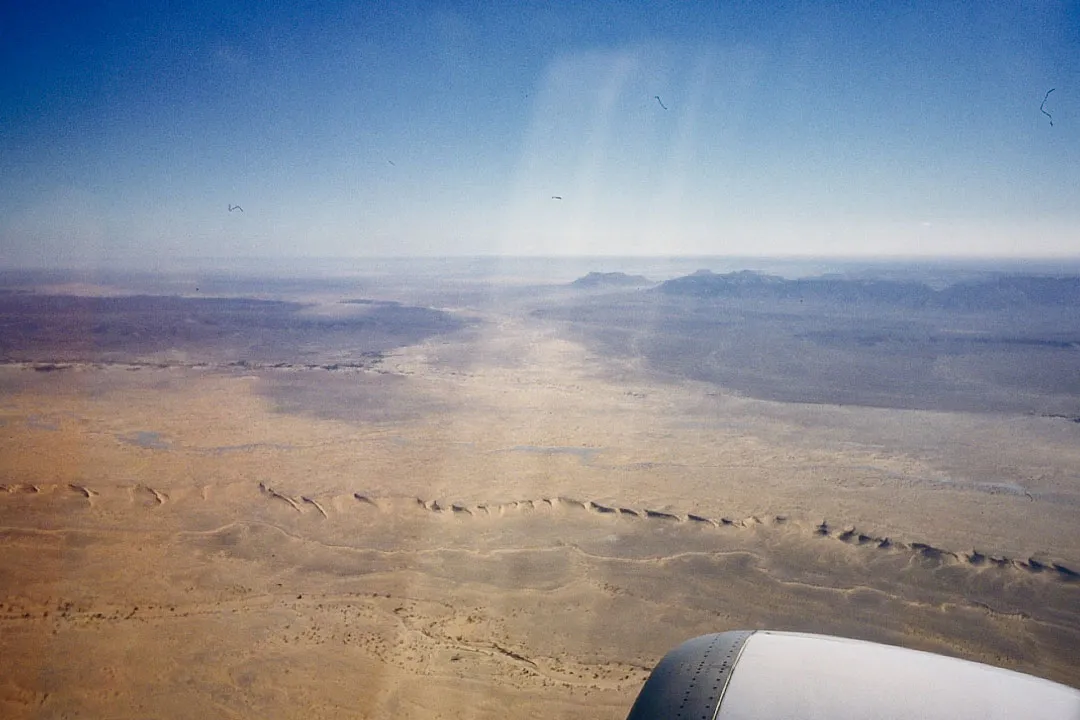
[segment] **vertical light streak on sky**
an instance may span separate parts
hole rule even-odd
[[[610,56],[590,57],[585,59],[586,64],[597,66],[599,85],[595,92],[583,98],[592,106],[587,129],[583,138],[585,147],[574,178],[572,211],[565,239],[555,248],[556,252],[574,254],[586,252],[593,239],[604,233],[602,218],[609,216],[608,208],[614,199],[604,190],[610,187],[608,181],[614,170],[610,167],[614,150],[611,135],[620,99],[628,79],[638,65],[636,54],[631,52],[618,52]]]
[[[631,52],[592,52],[570,53],[553,59],[544,73],[515,172],[513,197],[502,227],[500,251],[504,253],[573,253],[588,244],[589,234],[596,228],[596,217],[608,201],[610,188],[604,183],[610,151],[609,136],[613,113],[629,72],[638,63]]]
[[[674,82],[678,94],[666,100],[668,110],[660,110],[674,115],[671,141],[667,144],[669,151],[663,165],[657,196],[650,204],[653,209],[645,226],[649,233],[639,241],[646,247],[651,238],[661,238],[668,234],[683,237],[693,244],[693,227],[696,213],[688,206],[687,185],[697,181],[694,154],[704,148],[701,135],[705,98],[711,92],[710,81],[723,71],[713,63],[713,54],[709,48],[704,48],[697,53],[685,88]]]

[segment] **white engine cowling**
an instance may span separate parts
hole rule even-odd
[[[695,637],[668,653],[657,665],[643,687],[627,720],[677,719],[696,720],[865,720],[869,718],[904,720],[991,720],[1021,718],[1028,720],[1080,720],[1080,690],[1026,674],[926,652],[832,636],[768,631],[735,631]]]

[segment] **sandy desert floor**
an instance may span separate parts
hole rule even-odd
[[[595,355],[565,337],[557,324],[509,312],[486,314],[475,328],[393,350],[372,368],[229,368],[79,363],[48,373],[21,362],[0,367],[0,716],[9,717],[507,718],[624,717],[652,665],[672,646],[699,633],[757,627],[841,634],[962,656],[1080,686],[1080,425],[1052,418],[789,404],[741,398],[700,382],[665,382]]]

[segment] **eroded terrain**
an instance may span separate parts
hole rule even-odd
[[[0,410],[0,707],[5,717],[623,717],[652,665],[673,645],[695,634],[755,626],[835,633],[944,652],[1080,685],[1080,532],[1080,426],[1069,419],[1011,409],[970,411],[786,402],[737,393],[710,378],[683,377],[624,345],[609,352],[591,329],[550,309],[604,302],[604,293],[572,296],[567,289],[461,288],[413,307],[406,294],[344,284],[277,285],[259,297],[273,306],[229,300],[223,315],[204,299],[127,297],[112,316],[85,299],[63,301],[83,314],[52,318],[30,294],[6,299],[4,339]]]

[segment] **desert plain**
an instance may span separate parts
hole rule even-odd
[[[6,273],[0,300],[0,716],[14,718],[520,718],[624,718],[649,671],[668,649],[696,634],[765,627],[837,634],[949,654],[1080,686],[1080,328],[1071,306],[956,301],[911,307],[787,287],[788,298],[660,286],[625,274],[576,283],[493,273],[447,275],[438,266],[423,275],[399,271],[318,278]]]

